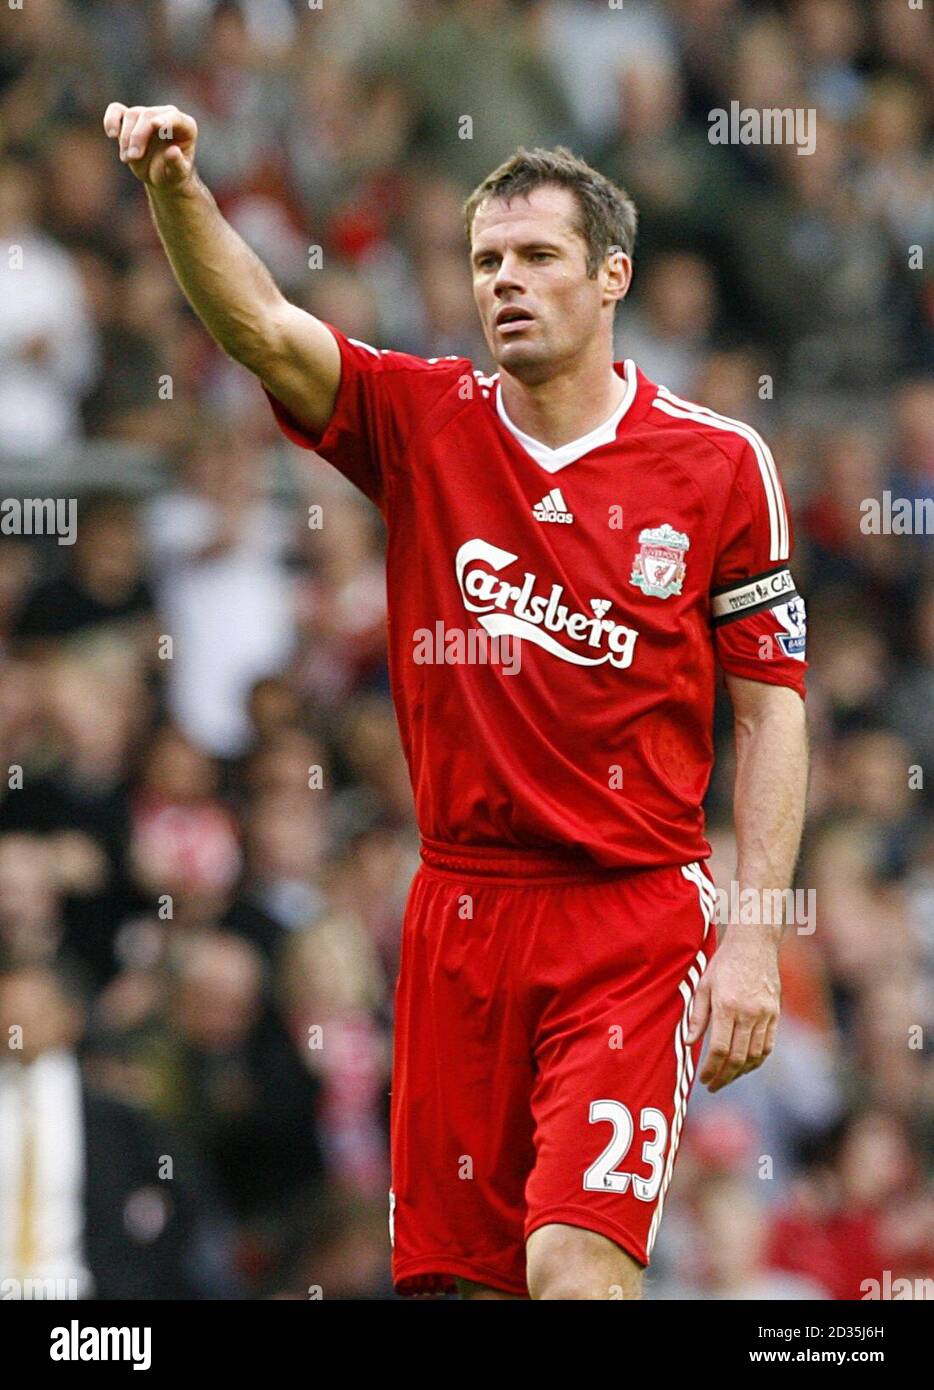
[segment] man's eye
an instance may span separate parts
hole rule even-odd
[[[540,261],[543,260],[549,260],[553,258],[553,253],[546,251],[538,251],[533,253],[532,254],[532,259]]]

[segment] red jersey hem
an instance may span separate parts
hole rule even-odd
[[[499,846],[474,846],[445,843],[422,837],[420,851],[423,868],[443,875],[472,876],[488,881],[514,882],[519,881],[548,882],[609,881],[667,866],[657,864],[602,866],[586,855],[559,851],[510,849]]]

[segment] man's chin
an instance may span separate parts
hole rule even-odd
[[[497,365],[503,370],[521,380],[527,375],[534,376],[539,374],[543,367],[547,367],[550,360],[549,352],[541,342],[515,340],[500,343],[494,354]]]

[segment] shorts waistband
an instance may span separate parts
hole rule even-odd
[[[495,846],[471,846],[446,844],[422,838],[419,854],[425,866],[438,872],[479,877],[560,881],[564,882],[612,880],[639,872],[636,868],[602,866],[585,856],[545,850],[513,850]]]

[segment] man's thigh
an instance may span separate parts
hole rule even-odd
[[[566,965],[556,955],[546,979],[551,989],[537,1016],[535,1040],[536,1075],[532,1093],[535,1157],[526,1188],[526,1238],[544,1226],[565,1225],[597,1233],[619,1246],[641,1266],[648,1265],[671,1181],[702,1042],[690,1048],[685,1041],[694,993],[716,945],[712,885],[698,865],[655,871],[580,890],[585,900],[567,915],[561,947]]]
[[[525,1185],[533,1160],[531,1097],[533,1077],[531,1040],[511,975],[516,934],[524,932],[529,899],[504,887],[420,870],[410,894],[403,931],[401,970],[396,995],[392,1105],[393,1278],[400,1293],[452,1290],[456,1279],[519,1297],[527,1296],[524,1253]]]

